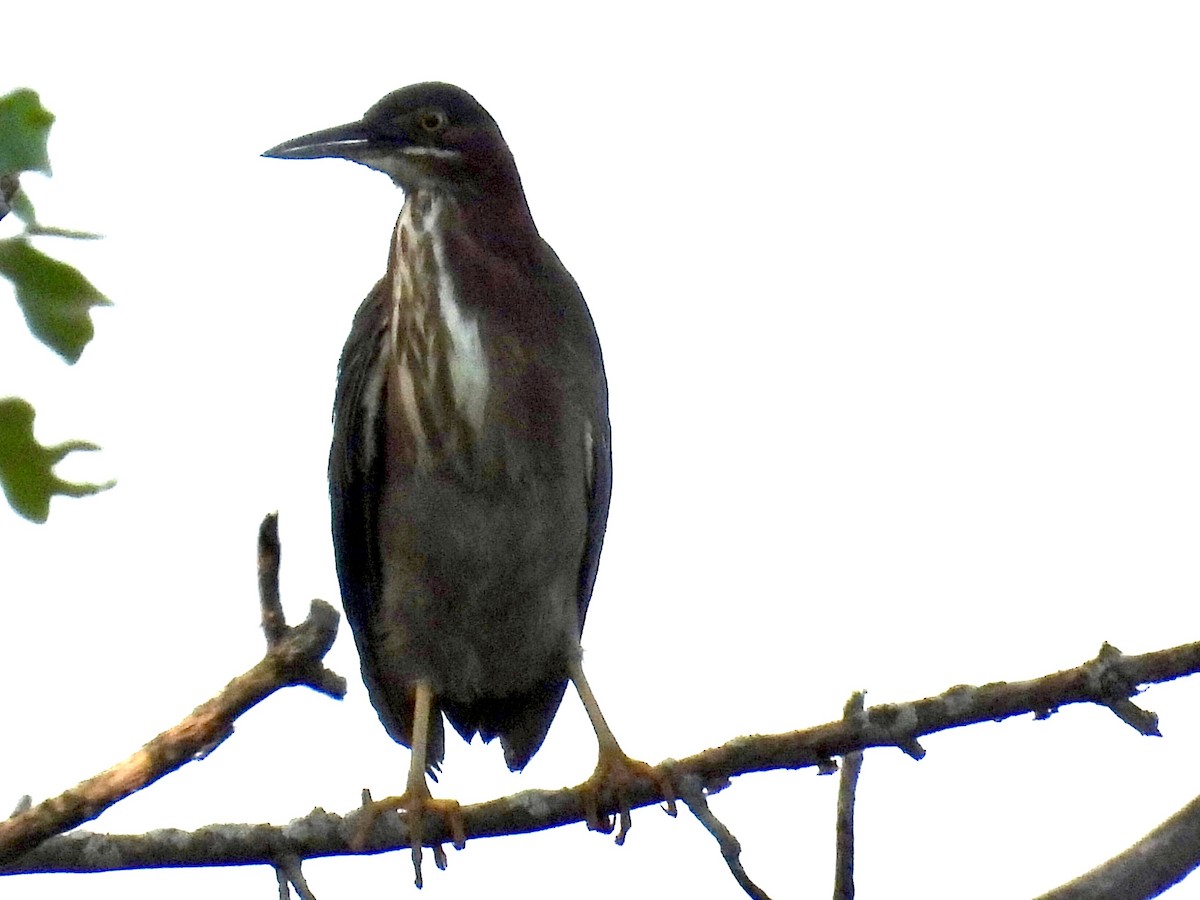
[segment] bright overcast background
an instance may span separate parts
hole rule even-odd
[[[1029,678],[1084,662],[1107,640],[1130,654],[1196,640],[1200,571],[1200,11],[1191,3],[624,4],[152,4],[26,2],[4,10],[3,89],[33,87],[58,118],[49,144],[55,177],[25,180],[45,223],[104,233],[94,244],[45,239],[38,246],[79,266],[116,305],[96,313],[97,337],[73,369],[28,337],[17,307],[0,294],[0,391],[35,402],[42,443],[85,437],[104,449],[59,467],[67,476],[120,482],[99,498],[54,501],[48,526],[33,526],[0,508],[4,629],[0,802],[53,795],[124,757],[260,658],[253,538],[263,513],[280,511],[285,605],[297,621],[314,595],[337,601],[324,479],[335,364],[355,307],[381,274],[401,194],[383,176],[345,162],[261,160],[259,152],[287,138],[358,118],[383,93],[431,78],[462,84],[492,112],[513,148],[537,223],[584,288],[602,338],[611,386],[616,488],[601,572],[584,637],[590,681],[626,750],[652,762],[691,754],[741,734],[789,730],[834,719],[855,688],[875,703],[919,698],[958,684]],[[1088,707],[933,736],[921,763],[888,748],[868,753],[860,787],[858,880],[862,897],[1029,897],[1106,859],[1200,792],[1200,680],[1151,688],[1140,701],[1161,715],[1164,738],[1142,738],[1107,711]],[[219,750],[113,808],[89,827],[119,833],[227,822],[285,822],[318,806],[347,813],[368,785],[378,797],[402,790],[409,753],[389,740],[368,703],[345,627],[327,661],[351,682],[345,703],[291,688],[249,713]],[[675,821],[653,808],[637,812],[625,848],[578,825],[539,835],[475,841],[425,878],[429,897],[740,896],[710,837],[686,811]],[[836,780],[805,771],[740,777],[712,806],[742,842],[747,870],[775,898],[829,895]],[[468,801],[582,781],[596,762],[591,729],[571,691],[542,750],[522,775],[507,773],[499,748],[451,740],[439,794]],[[5,899],[272,897],[274,874],[258,868],[4,878]],[[320,899],[411,895],[407,854],[308,862],[304,871]],[[1200,897],[1195,879],[1169,896]]]

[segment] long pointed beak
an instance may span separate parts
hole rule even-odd
[[[369,134],[362,122],[355,122],[318,131],[283,142],[262,153],[263,157],[286,159],[340,158],[358,161],[362,158],[362,151],[368,147]]]

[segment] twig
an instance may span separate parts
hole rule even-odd
[[[281,560],[281,547],[278,535],[278,513],[271,513],[266,516],[260,526],[258,536],[258,579],[262,624],[269,649],[280,641],[286,633],[287,628],[280,596],[279,583],[279,572]]]
[[[708,805],[705,790],[699,779],[692,775],[686,775],[679,778],[676,784],[679,797],[702,824],[717,841],[721,854],[734,878],[746,894],[755,900],[770,900],[769,896],[750,879],[740,861],[741,845],[729,829],[714,815]]]
[[[283,854],[275,861],[275,869],[280,891],[280,900],[290,900],[290,889],[294,888],[299,900],[317,900],[315,895],[308,886],[302,872],[302,864],[300,859],[293,854]]]
[[[835,829],[836,839],[835,879],[833,895],[834,900],[853,900],[855,889],[853,876],[854,868],[854,813],[857,785],[863,762],[863,752],[853,751],[844,756],[840,775]],[[856,691],[849,699],[844,708],[844,719],[855,722],[863,716],[865,693]]]
[[[1094,661],[1087,666],[1086,670],[1091,689],[1113,713],[1144,736],[1161,736],[1158,726],[1158,716],[1152,712],[1141,709],[1128,698],[1138,693],[1136,682],[1131,682],[1124,665],[1126,659],[1121,652],[1110,644],[1105,643]]]
[[[280,688],[302,684],[339,699],[345,693],[345,682],[320,664],[336,636],[339,613],[321,600],[313,600],[308,618],[298,627],[286,629],[258,664],[234,679],[215,697],[199,706],[180,723],[155,737],[126,760],[62,793],[0,823],[0,863],[11,862],[49,838],[94,818],[113,804],[191,761],[208,754],[232,733],[234,720]]]

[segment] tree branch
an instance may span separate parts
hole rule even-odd
[[[345,693],[345,681],[320,664],[335,639],[340,614],[324,601],[314,599],[307,620],[293,629],[281,624],[260,663],[234,679],[215,697],[199,706],[180,723],[157,736],[124,761],[53,798],[16,813],[0,825],[0,864],[16,859],[50,837],[73,828],[99,815],[107,808],[190,761],[205,756],[232,734],[234,720],[280,688],[302,684],[340,699]],[[268,516],[259,530],[260,584],[276,583],[274,603],[278,604],[277,580],[279,558],[275,515]],[[269,599],[265,591],[261,598],[266,622]],[[263,563],[274,566],[274,574],[260,570]]]
[[[833,896],[835,900],[853,900],[855,889],[853,874],[854,870],[854,817],[857,787],[863,761],[863,752],[855,751],[844,755],[840,774],[835,829],[835,872]],[[850,720],[864,714],[865,698],[864,692],[855,692],[848,700],[844,708],[844,716]]]
[[[1130,702],[1139,685],[1170,680],[1200,671],[1200,642],[1160,651],[1127,657],[1106,644],[1097,658],[1078,667],[1027,681],[951,688],[939,696],[906,703],[877,705],[830,723],[782,734],[742,737],[670,764],[662,773],[677,780],[686,778],[709,794],[723,789],[734,776],[775,769],[831,768],[833,758],[872,747],[895,746],[916,757],[922,753],[918,737],[957,727],[1032,713],[1041,720],[1068,703],[1092,703],[1119,708],[1123,722],[1132,719],[1142,733],[1155,734],[1155,716]],[[20,859],[0,866],[0,873],[80,872],[161,867],[259,864],[277,866],[280,860],[352,854],[348,846],[360,818],[356,811],[342,817],[319,809],[286,825],[213,825],[191,833],[171,829],[143,835],[74,834],[52,839]],[[461,808],[468,839],[525,833],[586,821],[583,786],[553,790],[533,790]],[[409,838],[401,815],[382,815],[363,854],[409,848]],[[663,801],[661,786],[647,776],[628,785],[624,798],[632,809]],[[422,827],[426,844],[437,846],[452,840],[447,823],[438,816],[427,814]],[[614,810],[615,797],[601,795],[601,809]]]
[[[1200,864],[1200,798],[1196,798],[1125,851],[1069,883],[1041,896],[1036,900],[1112,900],[1116,898],[1153,898],[1180,881]]]

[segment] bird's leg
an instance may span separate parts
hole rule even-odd
[[[382,813],[400,810],[407,812],[407,824],[417,887],[422,887],[423,821],[426,812],[431,810],[441,814],[450,828],[456,850],[465,848],[465,826],[459,802],[453,800],[433,798],[430,793],[426,773],[429,727],[433,704],[433,689],[427,680],[421,680],[416,685],[412,737],[412,751],[406,789],[402,795],[364,803],[363,812],[364,818],[353,842],[360,848],[364,847],[375,822]],[[444,854],[435,853],[440,868],[444,868]]]
[[[599,757],[595,771],[583,784],[583,794],[589,829],[610,833],[613,829],[613,821],[607,816],[600,818],[598,806],[601,791],[609,787],[615,795],[619,825],[615,842],[622,844],[631,825],[630,807],[627,798],[627,789],[640,779],[649,778],[658,785],[667,803],[667,812],[672,816],[676,815],[674,788],[669,778],[660,770],[644,762],[631,758],[622,750],[606,720],[584,674],[581,663],[577,660],[570,664],[569,676],[576,688],[587,712],[598,741]]]

